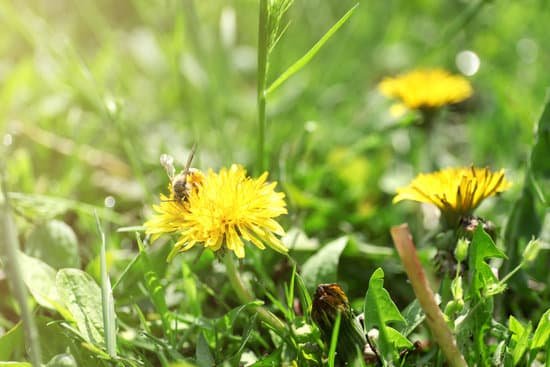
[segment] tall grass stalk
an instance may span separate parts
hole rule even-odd
[[[257,63],[258,67],[257,74],[257,94],[258,116],[258,134],[257,157],[257,170],[259,174],[266,169],[266,159],[265,144],[266,126],[267,122],[266,117],[266,95],[265,91],[267,80],[267,70],[268,56],[270,45],[269,46],[268,11],[268,0],[260,0],[259,13],[258,44]]]
[[[426,315],[427,323],[450,366],[455,367],[467,367],[466,361],[458,348],[455,337],[446,322],[442,312],[435,300],[434,294],[427,280],[426,276],[419,259],[407,224],[403,225],[392,227],[391,234],[394,243],[417,298]]]
[[[38,331],[33,317],[27,301],[28,297],[22,275],[22,271],[18,259],[19,244],[15,224],[11,215],[11,210],[9,197],[7,191],[7,187],[4,166],[0,167],[0,178],[4,203],[1,214],[2,235],[1,239],[7,260],[6,266],[11,280],[10,284],[14,295],[19,305],[25,333],[26,343],[29,349],[29,353],[31,362],[34,367],[41,367],[41,350]]]
[[[95,217],[97,228],[101,238],[100,261],[101,287],[103,322],[106,348],[110,357],[116,357],[117,354],[116,349],[116,318],[114,306],[114,302],[110,280],[108,274],[106,260],[106,245],[105,234],[101,226],[99,218],[96,213]]]

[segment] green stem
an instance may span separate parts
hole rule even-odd
[[[268,35],[268,13],[267,0],[260,0],[259,15],[259,21],[258,56],[257,61],[258,65],[257,76],[257,93],[259,133],[258,138],[257,166],[259,173],[263,172],[266,167],[265,151],[266,117],[266,95],[267,69],[269,44]]]
[[[226,254],[223,256],[229,280],[239,300],[243,303],[249,303],[254,301],[255,297],[251,292],[244,284],[236,267],[232,254]],[[256,312],[260,319],[263,321],[276,331],[278,335],[283,335],[285,332],[285,325],[279,318],[262,306],[253,306],[252,310]]]
[[[0,214],[2,221],[3,232],[2,240],[5,250],[7,261],[6,265],[11,282],[12,290],[20,308],[23,325],[25,332],[26,342],[29,348],[30,358],[32,365],[36,367],[41,366],[41,351],[39,341],[39,335],[27,301],[27,294],[18,258],[19,244],[15,224],[11,216],[9,198],[7,192],[4,170],[2,168],[1,177],[1,183],[4,202],[4,207]]]

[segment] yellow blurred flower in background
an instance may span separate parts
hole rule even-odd
[[[225,249],[232,250],[239,259],[245,257],[244,241],[248,241],[263,250],[266,245],[281,253],[287,253],[287,249],[276,235],[281,236],[286,232],[274,218],[287,213],[284,193],[275,192],[276,182],[266,183],[268,172],[255,179],[246,176],[246,171],[242,166],[233,165],[228,169],[221,169],[219,173],[209,171],[200,185],[190,193],[185,202],[171,201],[162,194],[160,204],[153,207],[157,214],[145,224],[147,234],[152,234],[154,239],[164,233],[178,232],[179,237],[169,257],[170,260],[176,253],[191,249],[196,245],[201,245],[214,251]]]
[[[450,168],[427,174],[419,174],[408,186],[397,189],[397,195],[393,198],[393,203],[408,200],[433,204],[439,208],[449,224],[454,224],[462,217],[472,214],[473,210],[486,198],[506,190],[512,185],[504,176],[504,171],[493,172],[487,168],[464,167],[460,168]]]
[[[460,102],[468,98],[472,95],[472,88],[468,80],[459,75],[453,75],[442,69],[419,69],[394,77],[388,77],[384,79],[379,83],[378,87],[381,93],[388,97],[397,99],[409,109],[415,109],[436,108],[441,106]]]

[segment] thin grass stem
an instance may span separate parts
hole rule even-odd
[[[260,0],[259,12],[258,47],[257,62],[258,66],[257,75],[257,94],[258,116],[258,131],[257,154],[257,170],[259,174],[266,169],[266,163],[265,140],[267,119],[266,118],[266,92],[268,57],[269,48],[268,11],[267,0]]]
[[[446,322],[442,312],[435,300],[434,294],[427,280],[426,275],[418,257],[408,226],[405,224],[398,226],[392,227],[391,234],[394,244],[400,257],[415,294],[421,306],[425,313],[428,325],[450,366],[455,367],[467,367],[467,364],[456,343],[455,337]]]
[[[108,274],[106,260],[106,245],[105,234],[103,230],[98,216],[95,214],[97,228],[101,238],[100,261],[101,286],[103,321],[105,340],[106,348],[110,357],[117,357],[116,346],[116,317],[114,307],[114,302],[110,280]]]
[[[22,272],[18,259],[19,243],[15,224],[11,215],[10,203],[10,199],[7,192],[7,187],[4,166],[0,167],[0,177],[4,202],[3,209],[0,213],[2,229],[3,234],[1,239],[7,260],[6,265],[13,293],[19,305],[25,333],[26,343],[29,349],[29,353],[31,362],[34,367],[41,367],[41,349],[39,341],[39,334],[27,300],[28,295],[23,281]]]

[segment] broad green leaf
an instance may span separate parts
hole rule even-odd
[[[0,367],[32,367],[31,363],[23,362],[8,361],[4,362],[0,361]]]
[[[95,206],[85,203],[65,198],[34,194],[26,194],[19,192],[10,192],[9,195],[16,208],[27,215],[32,218],[39,218],[50,219],[69,210],[74,210],[82,214],[93,216],[96,211],[101,218],[110,222],[122,225],[127,221],[119,214],[114,211],[101,206]]]
[[[21,322],[18,322],[14,327],[7,331],[4,335],[0,336],[0,360],[8,360],[13,358],[17,359],[23,354],[24,348],[24,337],[23,330]]]
[[[510,347],[514,365],[517,365],[520,361],[529,346],[530,340],[530,336],[532,329],[531,322],[526,326],[524,326],[516,319],[512,316],[510,316],[509,321],[509,330],[513,333],[511,338],[512,342]]]
[[[489,258],[506,258],[506,256],[501,250],[497,248],[494,242],[490,236],[484,231],[482,226],[480,224],[476,229],[470,247],[470,259],[469,257],[470,264],[473,268],[480,263]]]
[[[334,283],[337,279],[337,270],[340,256],[348,242],[348,237],[344,236],[333,241],[326,245],[303,264],[301,273],[306,286],[311,294],[316,289],[317,285],[324,283]]]
[[[215,362],[209,347],[208,343],[203,333],[201,332],[198,337],[196,348],[196,361],[199,367],[207,367],[214,366]]]
[[[23,279],[26,285],[36,302],[43,307],[58,311],[65,318],[71,320],[70,314],[64,305],[62,299],[58,292],[56,284],[56,271],[52,267],[38,259],[27,255],[22,252],[18,252],[19,263],[22,269]]]
[[[66,223],[56,220],[52,220],[37,225],[32,230],[25,243],[25,252],[29,255],[34,257],[40,259],[54,268],[59,269],[69,267],[80,268],[80,259],[77,238],[73,230]]]
[[[388,338],[388,339],[393,346],[398,349],[408,349],[413,347],[413,344],[404,336],[398,331],[392,327],[386,326],[386,330]]]
[[[388,362],[398,357],[398,348],[409,348],[413,345],[396,330],[389,331],[387,324],[391,322],[402,324],[406,322],[396,306],[391,299],[389,294],[383,287],[384,277],[384,273],[382,269],[378,267],[372,275],[369,281],[369,286],[365,297],[364,306],[364,326],[367,331],[376,327],[379,331],[379,337],[378,342],[382,358]]]
[[[364,307],[365,327],[367,330],[373,327],[379,327],[383,326],[388,322],[396,321],[401,323],[405,323],[405,320],[391,299],[389,294],[383,287],[384,277],[384,273],[382,269],[378,267],[372,275],[369,282],[369,286],[366,294]]]
[[[359,5],[360,4],[356,4],[336,23],[335,23],[311,49],[293,64],[286,70],[269,86],[265,92],[266,96],[275,90],[286,81],[286,80],[306,66],[319,51],[322,47],[341,27],[348,20]]]
[[[487,289],[499,282],[490,267],[485,261],[487,258],[506,258],[505,254],[497,248],[490,236],[484,231],[481,225],[475,230],[470,248],[469,263],[469,269],[471,269],[473,276],[471,291],[470,293],[479,298],[481,295],[480,291]]]
[[[402,335],[407,336],[418,326],[425,320],[426,316],[423,311],[417,299],[412,302],[403,310],[402,315],[405,320],[405,324],[400,328],[398,327],[396,328]]]
[[[550,337],[550,308],[542,316],[535,331],[531,345],[531,349],[543,348],[547,343]]]
[[[62,269],[57,274],[56,279],[57,291],[64,301],[65,305],[71,314],[74,320],[82,338],[87,341],[97,345],[104,346],[103,324],[102,310],[101,291],[97,284],[90,275],[78,269]]]

